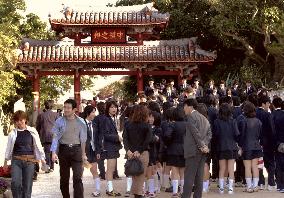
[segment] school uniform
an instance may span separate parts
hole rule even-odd
[[[161,128],[156,126],[152,126],[152,140],[149,145],[149,166],[156,165],[156,163],[158,160],[159,149],[160,145],[160,141],[162,132]],[[157,141],[155,136],[158,136],[159,138],[159,140]]]
[[[167,162],[166,160],[167,165],[177,167],[185,167],[185,162],[183,146],[183,139],[186,132],[186,122],[184,121],[175,121],[169,125],[168,130],[165,132],[164,137],[164,142],[166,143],[167,147]]]
[[[119,137],[115,120],[111,117],[110,116],[106,116],[106,117],[103,124],[103,130],[102,128],[103,134],[103,148],[104,150],[103,155],[104,159],[116,159],[120,157],[119,151],[122,147],[120,140],[119,142]]]
[[[238,147],[237,143],[237,139],[240,134],[238,129],[236,120],[235,120],[231,118],[228,120],[222,120],[218,118],[218,119],[215,120],[214,124],[214,128],[213,132],[215,137],[216,137],[217,143],[218,159],[220,160],[224,160],[237,159]]]
[[[261,140],[263,148],[263,151],[264,165],[267,170],[268,174],[268,185],[273,186],[275,186],[275,168],[276,170],[275,157],[276,144],[275,135],[275,129],[271,114],[263,109],[263,108],[260,107],[256,109],[256,116],[262,123],[262,129]]]
[[[263,156],[262,149],[260,142],[261,133],[262,129],[262,124],[260,120],[256,118],[248,118],[241,114],[238,118],[238,123],[240,134],[239,142],[239,146],[241,147],[243,152],[242,155],[243,160],[250,160],[259,158]]]
[[[284,143],[284,111],[280,109],[278,109],[274,111],[273,110],[272,114],[275,127],[276,135],[276,143],[277,147],[281,144],[279,143]],[[277,148],[276,155],[276,162],[277,188],[281,190],[283,190],[284,188],[284,153],[279,152]]]
[[[94,130],[93,123],[92,121],[89,121],[85,119],[84,121],[85,121],[87,128],[87,133],[86,148],[85,148],[87,159],[89,163],[93,163],[97,162],[96,153],[96,135]]]

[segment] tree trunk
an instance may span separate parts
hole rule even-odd
[[[273,79],[276,83],[277,81],[280,85],[284,86],[284,56],[281,54],[275,54],[273,55],[275,59],[275,68],[273,76]]]

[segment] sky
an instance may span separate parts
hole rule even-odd
[[[38,15],[42,20],[47,21],[48,21],[48,14],[54,12],[62,10],[63,7],[62,4],[69,6],[75,7],[79,5],[82,6],[88,6],[105,7],[105,5],[109,3],[114,4],[115,4],[117,0],[25,0],[27,8],[26,13],[34,13]]]

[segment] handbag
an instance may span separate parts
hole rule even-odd
[[[132,158],[127,160],[124,166],[125,168],[125,174],[127,177],[130,176],[138,176],[144,173],[144,167],[141,161],[137,158]]]

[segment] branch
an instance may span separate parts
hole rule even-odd
[[[227,32],[223,32],[224,35],[231,37],[236,40],[240,42],[245,48],[246,50],[246,54],[251,58],[255,60],[255,61],[261,65],[265,65],[267,64],[265,60],[261,56],[256,53],[255,52],[252,46],[243,38],[234,34]]]

